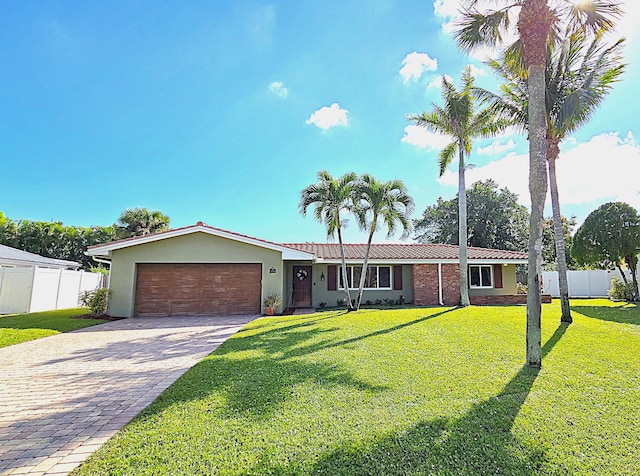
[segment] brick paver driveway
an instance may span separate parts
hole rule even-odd
[[[0,474],[66,474],[78,465],[144,408],[181,375],[256,316],[229,317],[131,318],[11,346],[0,349]]]

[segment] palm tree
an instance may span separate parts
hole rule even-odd
[[[151,211],[146,208],[138,208],[128,209],[123,212],[118,219],[118,228],[125,237],[140,236],[144,236],[169,229],[170,218],[159,211]]]
[[[562,314],[561,322],[572,323],[568,289],[566,253],[564,238],[564,226],[561,215],[556,172],[556,162],[559,155],[559,143],[569,134],[574,132],[588,121],[624,70],[621,53],[623,39],[610,46],[603,45],[603,35],[598,35],[589,43],[583,32],[573,32],[559,45],[549,44],[545,71],[546,91],[546,134],[547,148],[546,152],[553,217],[554,239],[557,257]],[[476,90],[481,99],[488,101],[495,112],[509,119],[513,124],[526,132],[528,128],[527,117],[528,94],[526,72],[519,69],[517,65],[504,59],[500,62],[491,60],[488,65],[505,81],[501,87],[503,94],[499,96],[485,90]]]
[[[367,275],[367,267],[373,237],[381,222],[386,226],[388,238],[393,235],[398,224],[403,228],[403,237],[407,237],[411,230],[411,224],[409,218],[414,209],[413,199],[409,196],[407,189],[403,182],[399,180],[392,180],[382,183],[369,174],[364,174],[355,189],[355,211],[361,229],[369,231],[366,250],[360,277],[359,287],[356,302],[356,311],[360,306]]]
[[[307,187],[301,191],[301,197],[299,208],[301,215],[306,216],[308,207],[315,205],[314,214],[315,219],[326,226],[328,237],[333,238],[337,233],[341,256],[342,283],[345,291],[348,310],[353,310],[349,289],[349,285],[344,248],[342,237],[342,228],[346,223],[341,217],[341,212],[353,210],[353,201],[354,187],[358,179],[357,174],[350,172],[339,178],[333,178],[329,172],[324,170],[317,173],[318,182]]]
[[[460,306],[466,306],[470,304],[468,291],[467,250],[468,239],[467,226],[467,212],[465,174],[466,163],[464,158],[470,155],[472,148],[472,140],[477,137],[488,137],[494,135],[506,127],[506,121],[496,120],[491,111],[487,109],[475,113],[474,80],[468,65],[463,71],[461,77],[462,87],[459,92],[447,79],[443,77],[443,91],[444,107],[433,104],[434,110],[409,117],[410,121],[440,134],[451,136],[452,141],[439,152],[439,173],[441,177],[458,152],[458,178],[459,232],[458,237],[460,269]]]
[[[529,366],[539,369],[542,358],[541,335],[541,293],[531,291],[540,289],[541,277],[543,212],[547,189],[546,150],[545,70],[546,64],[547,41],[555,41],[558,32],[567,30],[568,26],[576,30],[596,32],[613,28],[613,19],[620,15],[619,3],[614,0],[586,0],[579,2],[564,0],[555,3],[552,10],[546,0],[512,0],[496,9],[491,9],[481,12],[476,8],[481,0],[467,0],[468,7],[463,13],[456,36],[458,46],[466,52],[480,46],[494,47],[504,43],[505,33],[517,33],[518,40],[506,50],[507,57],[515,55],[520,50],[527,71],[529,140],[529,187],[531,199],[528,269],[528,276],[526,350],[526,359]],[[517,27],[513,32],[513,17],[519,8]]]

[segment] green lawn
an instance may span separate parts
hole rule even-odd
[[[87,308],[70,309],[23,314],[16,314],[0,316],[0,347],[3,347],[52,335],[106,322],[105,320],[93,319],[75,319],[71,316],[80,316],[88,313]]]
[[[559,304],[543,305],[544,368],[538,372],[524,368],[525,307],[422,308],[387,310],[364,310],[349,314],[336,311],[256,320],[187,373],[88,460],[73,474],[175,474],[232,475],[267,474],[378,475],[465,475],[498,474],[513,475],[640,474],[640,309],[634,306],[600,301],[574,301],[574,324],[559,327]]]

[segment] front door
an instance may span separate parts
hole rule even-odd
[[[311,272],[312,270],[311,266],[293,266],[293,306],[306,307],[311,306],[311,287],[312,279]]]

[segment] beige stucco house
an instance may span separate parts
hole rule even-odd
[[[338,244],[302,243],[275,243],[198,223],[194,225],[145,236],[127,239],[90,247],[86,254],[111,263],[109,315],[125,317],[138,316],[258,314],[263,313],[263,298],[274,291],[282,296],[282,304],[277,311],[298,307],[337,306],[345,296],[340,269],[340,253]],[[419,305],[457,305],[459,300],[458,246],[436,244],[373,244],[371,250],[363,303],[378,303],[401,302]],[[528,262],[526,253],[468,247],[468,266],[471,304],[499,304],[522,303],[525,297],[516,293],[516,265]],[[366,245],[346,244],[347,282],[350,288],[357,288]]]

